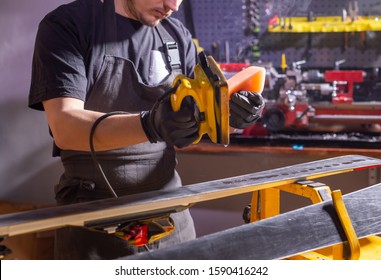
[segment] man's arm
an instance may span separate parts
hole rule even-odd
[[[96,120],[105,113],[96,112],[84,109],[84,102],[78,99],[64,97],[62,98],[56,98],[45,101],[43,103],[48,123],[53,135],[56,144],[59,148],[67,150],[73,150],[90,151],[89,138],[91,128]],[[121,115],[113,115],[103,120],[97,127],[95,132],[93,141],[95,150],[102,151],[120,148],[137,144],[144,142],[148,140],[142,128],[139,114],[125,114]]]

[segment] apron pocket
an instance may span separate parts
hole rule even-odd
[[[88,201],[95,199],[93,192],[95,188],[95,183],[89,180],[85,180],[74,178],[67,178],[63,175],[60,180],[59,184],[55,185],[55,199],[59,205],[70,204]]]

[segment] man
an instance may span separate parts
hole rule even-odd
[[[77,0],[54,10],[45,17],[40,24],[36,40],[33,62],[29,106],[34,109],[44,110],[55,143],[54,155],[61,157],[65,171],[55,189],[58,204],[67,204],[107,198],[161,189],[173,189],[181,186],[181,181],[175,169],[176,161],[174,146],[181,148],[189,145],[198,137],[197,107],[191,98],[186,101],[178,112],[173,112],[168,98],[159,98],[171,88],[173,78],[180,73],[192,77],[197,56],[196,49],[189,33],[179,21],[169,17],[171,13],[177,11],[182,0]],[[68,227],[56,232],[56,258],[61,259],[111,259],[135,253],[137,249],[128,245],[125,241],[102,233],[92,232],[80,228]],[[231,118],[236,127],[248,126],[257,120],[264,102],[256,93],[236,93],[233,98],[239,110]],[[188,210],[171,215],[176,227],[176,232],[150,247],[167,246],[195,238],[193,222]],[[91,146],[107,178],[108,184],[92,160]],[[169,59],[165,51],[169,44],[177,50],[176,56]]]

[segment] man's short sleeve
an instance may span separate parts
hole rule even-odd
[[[83,38],[81,39],[78,29],[75,23],[70,21],[70,17],[65,18],[62,14],[50,14],[41,21],[36,38],[35,46],[32,64],[32,74],[30,91],[29,96],[29,107],[34,109],[43,110],[42,101],[58,97],[71,97],[85,100],[87,82],[83,51],[82,50]]]

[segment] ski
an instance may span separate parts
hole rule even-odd
[[[168,248],[131,256],[125,259],[218,259],[248,259],[259,260],[282,259],[345,242],[347,240],[332,200],[305,207],[266,219],[212,234]],[[343,196],[343,200],[358,238],[381,234],[381,183]]]
[[[169,213],[183,210],[197,203],[274,187],[292,183],[302,180],[312,180],[322,177],[369,168],[381,166],[381,159],[357,155],[347,155],[345,156],[337,157],[305,163],[228,178],[195,184],[185,186],[175,190],[167,191],[157,191],[128,196],[81,203],[70,205],[53,207],[2,215],[0,215],[0,237],[14,236],[27,233],[50,230],[68,226],[77,226],[95,228],[117,225],[121,223],[158,216]]]

